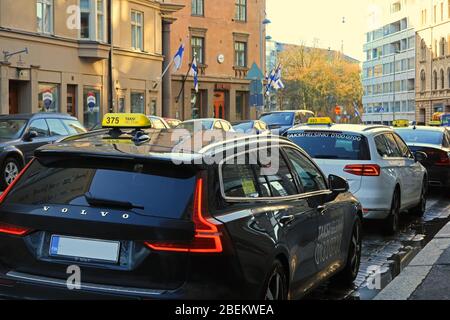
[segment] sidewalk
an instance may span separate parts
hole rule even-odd
[[[412,261],[403,271],[399,276],[395,278],[392,282],[375,297],[374,300],[450,300],[450,223],[448,223],[436,236]]]

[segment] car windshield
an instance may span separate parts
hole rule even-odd
[[[450,114],[445,114],[444,116],[443,114],[442,121],[443,126],[450,126]]]
[[[286,126],[291,126],[293,123],[294,117],[294,113],[290,112],[282,112],[280,113],[271,113],[263,115],[260,119],[260,120],[264,121],[267,125],[271,126],[275,125]]]
[[[6,120],[0,120],[0,138],[3,139],[16,139],[20,137],[27,123],[27,120],[12,119],[8,119]]]
[[[397,130],[397,132],[408,144],[421,143],[438,145],[442,145],[443,141],[443,133],[439,131],[421,130],[405,129]]]
[[[335,132],[301,132],[288,134],[288,138],[307,152],[312,158],[319,159],[363,160],[370,160],[370,155],[368,149],[366,138],[358,134]]]
[[[213,125],[213,121],[211,120],[204,120],[200,121],[193,121],[181,123],[177,128],[178,129],[184,129],[193,132],[204,130],[211,130]]]
[[[253,129],[253,122],[241,122],[243,123],[238,123],[233,125],[233,129],[236,131],[245,132],[249,131]]]

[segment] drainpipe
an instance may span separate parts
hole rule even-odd
[[[113,25],[112,20],[113,22],[112,16],[113,10],[112,5],[112,1],[114,0],[108,0],[108,39],[110,47],[108,66],[108,106],[109,112],[114,112],[114,98],[113,69],[113,48],[114,50],[113,43]]]

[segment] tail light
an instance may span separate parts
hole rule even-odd
[[[380,176],[381,170],[380,166],[373,164],[356,164],[352,165],[349,165],[345,166],[344,171],[347,173],[359,176]]]
[[[5,234],[19,236],[23,236],[29,234],[32,230],[30,229],[17,226],[8,224],[5,224],[0,222],[0,233]],[[0,197],[0,203],[1,205],[8,194],[26,171],[32,163],[34,159],[27,164],[12,182],[5,190]]]
[[[438,166],[450,166],[450,153],[448,153],[444,151],[439,151],[437,154],[437,159],[435,163]]]
[[[193,220],[195,227],[195,238],[190,242],[185,244],[169,243],[155,243],[145,242],[145,245],[154,250],[159,251],[181,252],[202,253],[221,253],[223,250],[221,236],[217,226],[219,223],[212,222],[205,218],[203,203],[203,178],[197,180],[194,198],[193,215],[192,221]]]

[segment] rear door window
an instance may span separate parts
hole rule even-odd
[[[168,166],[149,164],[140,164],[128,163],[124,160],[108,161],[108,169],[103,169],[103,164],[90,165],[86,159],[80,160],[65,159],[56,164],[46,166],[35,160],[30,167],[7,196],[5,201],[11,203],[18,203],[26,205],[65,205],[89,207],[86,195],[96,199],[109,200],[130,203],[138,207],[133,210],[141,214],[151,216],[176,219],[183,216],[192,199],[196,180],[195,172],[172,165]]]
[[[394,138],[397,143],[402,157],[407,158],[414,158],[410,151],[409,147],[406,144],[397,134],[393,134]]]
[[[225,196],[235,198],[258,198],[262,195],[258,187],[258,184],[255,179],[255,168],[251,165],[225,164],[222,168],[222,179]]]
[[[366,138],[360,134],[354,133],[349,133],[325,131],[305,131],[303,132],[296,132],[288,134],[288,138],[308,153],[312,158],[319,159],[359,160],[370,160],[370,155]]]
[[[47,123],[49,127],[51,136],[65,136],[69,135],[69,133],[62,122],[58,119],[47,119]]]
[[[387,134],[383,134],[379,135],[374,138],[377,149],[377,153],[378,152],[380,156],[388,158],[397,158],[402,156],[401,153],[400,149],[397,144],[393,135],[389,133]]]
[[[272,196],[275,197],[284,197],[299,194],[294,178],[290,170],[288,165],[280,152],[278,157],[273,157],[272,161],[269,165],[265,166],[260,166],[258,174],[261,178],[264,178],[268,185]]]

